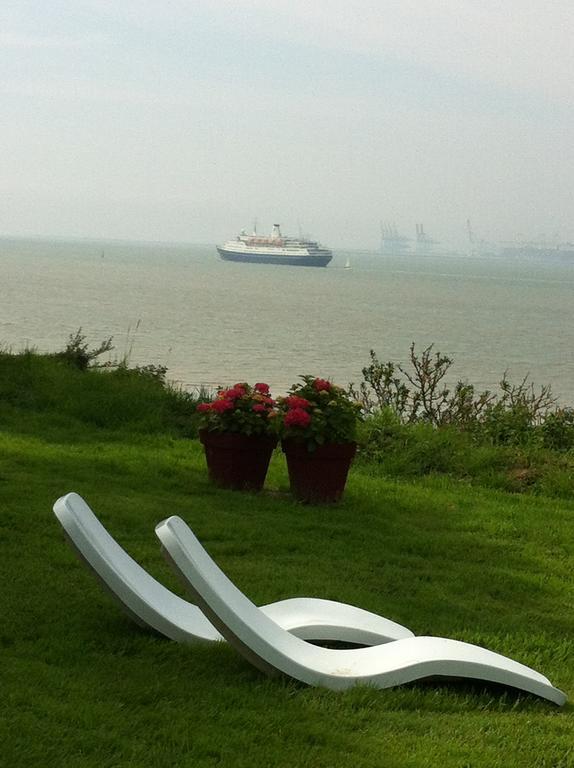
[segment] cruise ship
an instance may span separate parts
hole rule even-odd
[[[332,252],[315,241],[301,237],[297,238],[282,235],[279,224],[274,224],[271,234],[267,237],[258,235],[255,230],[250,236],[243,230],[236,239],[227,241],[224,245],[217,246],[217,250],[222,260],[257,263],[325,267],[332,260]]]

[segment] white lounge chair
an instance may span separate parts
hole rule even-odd
[[[345,690],[358,682],[384,688],[434,676],[475,679],[511,686],[563,705],[567,695],[554,687],[546,677],[532,669],[508,658],[480,647],[454,640],[432,637],[413,637],[375,647],[341,650],[322,648],[305,643],[287,632],[243,595],[217,566],[182,519],[173,515],[157,525],[156,532],[168,557],[188,583],[202,610],[227,639],[254,665],[270,674],[281,672],[307,684]]]
[[[149,627],[171,639],[181,642],[215,641],[224,639],[198,607],[181,598],[162,585],[128,555],[109,533],[83,499],[77,493],[69,493],[55,501],[54,512],[73,548],[127,613],[141,626]],[[306,640],[363,645],[379,644],[414,635],[410,630],[392,621],[356,607],[328,600],[309,598],[293,598],[262,606],[261,611],[286,630]]]

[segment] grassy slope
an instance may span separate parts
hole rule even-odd
[[[334,508],[302,507],[288,499],[282,456],[275,455],[267,486],[272,491],[256,496],[214,490],[207,482],[199,444],[169,437],[105,432],[83,422],[72,429],[49,416],[42,431],[42,415],[23,410],[18,423],[12,405],[1,422],[0,443],[0,649],[0,737],[5,765],[24,766],[333,766],[574,766],[572,705],[563,709],[513,692],[465,684],[412,686],[383,691],[361,689],[340,693],[308,688],[283,680],[267,680],[227,646],[185,647],[145,633],[125,618],[70,551],[50,510],[55,497],[71,489],[83,494],[113,534],[145,567],[179,592],[179,586],[161,559],[152,526],[166,514],[177,513],[186,519],[228,575],[258,603],[296,595],[317,595],[351,602],[394,618],[421,634],[443,635],[482,644],[542,670],[559,687],[573,694],[574,588],[571,580],[574,502],[513,495],[437,478],[408,482],[375,477],[358,469],[352,473],[344,502]]]

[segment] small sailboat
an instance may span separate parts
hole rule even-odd
[[[347,257],[344,267],[346,269],[351,269],[351,262],[349,257]]]

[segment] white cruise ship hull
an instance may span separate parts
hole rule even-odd
[[[220,256],[223,260],[252,263],[273,264],[300,266],[307,266],[324,267],[332,260],[332,252],[326,249],[318,249],[310,253],[303,250],[275,248],[262,249],[256,248],[235,249],[227,246],[216,246]]]

